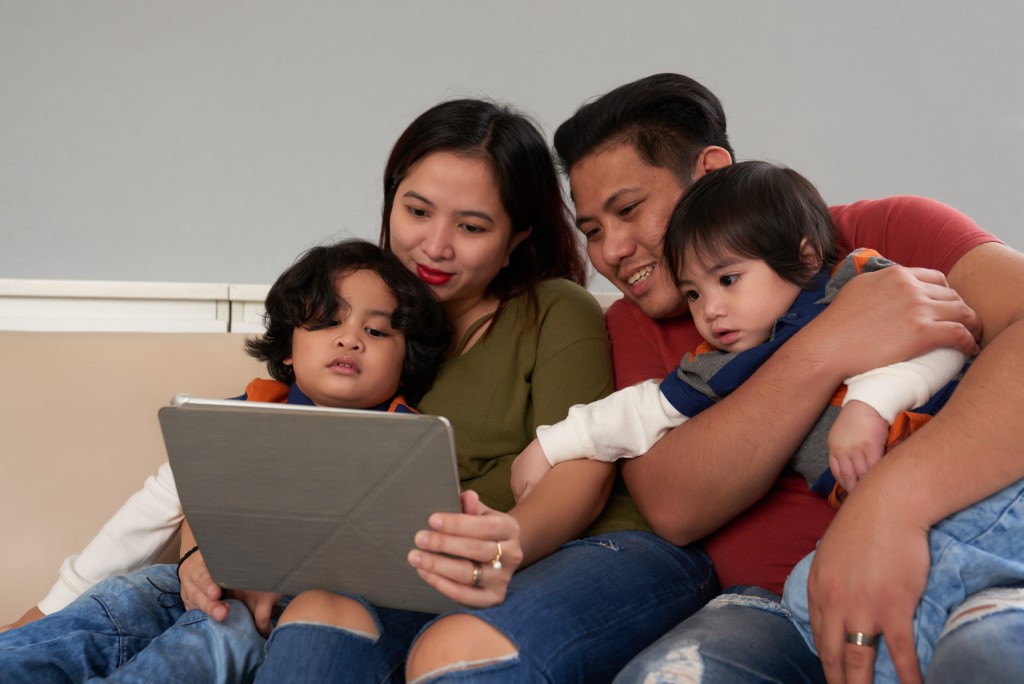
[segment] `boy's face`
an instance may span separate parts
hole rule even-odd
[[[777,319],[787,312],[800,292],[800,287],[776,274],[763,260],[751,259],[731,254],[722,254],[702,259],[695,258],[688,249],[685,255],[680,290],[687,299],[692,317],[699,333],[712,346],[726,352],[744,351],[768,341]]]
[[[390,399],[398,390],[406,349],[405,334],[391,327],[392,316],[398,303],[379,275],[373,271],[363,269],[339,276],[335,282],[340,303],[333,325],[317,329],[296,327],[293,334],[292,356],[284,361],[293,368],[299,388],[317,405],[338,408],[370,408]]]

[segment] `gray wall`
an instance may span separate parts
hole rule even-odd
[[[379,218],[379,178],[389,146],[412,117],[437,101],[458,96],[488,96],[520,105],[550,133],[584,100],[626,81],[658,71],[681,71],[705,82],[724,99],[738,156],[784,162],[811,177],[831,204],[901,193],[925,194],[954,205],[1018,249],[1024,249],[1024,39],[1024,4],[1007,0],[981,3],[863,0],[838,6],[816,2],[553,1],[339,2],[324,0],[0,0],[0,278],[269,282],[306,246],[349,235],[375,239]]]

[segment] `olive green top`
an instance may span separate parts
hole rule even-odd
[[[510,299],[481,339],[461,355],[461,348],[477,328],[492,317],[487,315],[470,327],[454,356],[443,364],[431,389],[417,406],[422,413],[446,416],[453,425],[462,487],[476,491],[487,506],[507,512],[515,504],[510,485],[511,462],[535,436],[537,426],[564,420],[571,405],[593,401],[606,395],[614,388],[610,348],[602,313],[594,297],[583,288],[566,280],[552,279],[538,284],[535,309],[526,294]],[[587,531],[587,535],[623,529],[649,529],[619,481],[601,518]]]

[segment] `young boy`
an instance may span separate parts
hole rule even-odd
[[[859,249],[836,266],[839,246],[827,208],[814,186],[796,172],[761,162],[743,162],[706,175],[685,194],[670,219],[664,245],[665,258],[674,279],[687,296],[693,320],[705,343],[683,358],[677,371],[659,382],[651,381],[626,388],[590,405],[573,407],[564,422],[539,428],[537,438],[513,464],[513,490],[521,499],[554,464],[581,457],[609,461],[643,455],[662,435],[737,388],[785,341],[814,318],[855,274],[892,265],[876,253]],[[897,434],[923,424],[925,416],[904,413],[914,407],[924,414],[933,413],[952,389],[947,383],[962,370],[964,355],[951,349],[939,349],[912,361],[872,371],[847,380],[790,462],[813,490],[838,502],[882,455],[891,426]]]
[[[392,256],[366,241],[349,241],[309,250],[275,281],[265,301],[267,333],[246,343],[248,353],[265,362],[273,380],[254,379],[237,399],[404,412],[412,412],[405,400],[418,401],[428,389],[450,342],[447,319],[434,294]],[[93,677],[146,675],[142,678],[152,682],[160,658],[186,647],[198,681],[217,675],[240,680],[249,676],[262,657],[262,641],[244,604],[236,602],[221,623],[197,611],[187,611],[180,598],[176,566],[155,566],[103,581],[59,612],[0,635],[0,669],[18,681],[47,681],[60,675],[76,681]],[[139,491],[103,529],[99,539],[133,538],[130,555],[155,554],[169,541],[167,520],[153,520],[163,511],[177,522],[183,518],[172,480],[162,502],[152,502],[152,491]],[[93,556],[110,546],[92,543],[74,562],[96,565]],[[115,572],[131,560],[115,558],[99,559]],[[194,547],[185,553],[181,563],[201,552]],[[185,524],[182,538],[190,537]]]

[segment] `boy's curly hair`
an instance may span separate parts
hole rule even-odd
[[[362,240],[346,240],[331,245],[314,247],[305,252],[274,283],[265,300],[265,333],[246,342],[246,353],[265,363],[272,378],[291,385],[295,379],[293,368],[283,362],[292,355],[293,332],[296,327],[323,325],[333,320],[339,307],[336,283],[338,277],[359,270],[371,270],[380,276],[398,303],[390,325],[405,334],[406,350],[401,376],[402,392],[409,403],[416,404],[429,389],[450,344],[450,326],[442,306],[430,289],[402,265],[397,258],[373,244]]]

